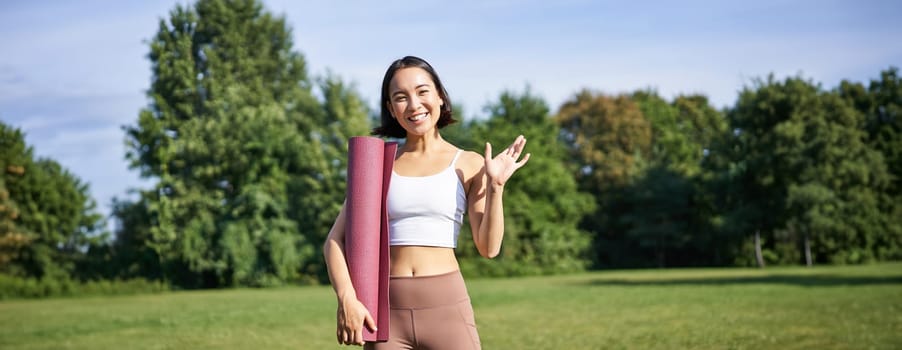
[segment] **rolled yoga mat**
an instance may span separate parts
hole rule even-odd
[[[350,277],[358,299],[368,310],[376,323],[378,329],[375,333],[364,326],[363,341],[387,341],[389,333],[389,312],[388,293],[389,271],[388,221],[385,203],[397,144],[393,142],[386,143],[382,139],[374,137],[351,137],[349,143],[347,202],[347,229],[345,237],[345,248]]]

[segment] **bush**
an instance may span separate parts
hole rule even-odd
[[[0,300],[26,298],[40,298],[70,296],[114,295],[150,293],[157,293],[170,290],[169,286],[159,281],[151,281],[141,278],[125,280],[102,280],[81,282],[67,278],[51,278],[47,277],[39,279],[33,278],[24,278],[0,274]]]

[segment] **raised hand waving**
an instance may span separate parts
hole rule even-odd
[[[511,145],[494,157],[492,157],[492,148],[490,143],[486,143],[485,158],[485,169],[490,184],[499,186],[503,186],[506,182],[513,174],[517,170],[526,164],[530,157],[528,152],[522,159],[518,161],[522,153],[526,143],[526,139],[523,135],[519,135]]]

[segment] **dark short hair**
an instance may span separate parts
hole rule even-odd
[[[413,56],[406,56],[402,58],[394,61],[389,67],[385,74],[382,85],[380,104],[381,108],[381,125],[372,130],[372,134],[389,137],[400,138],[406,137],[406,130],[402,128],[398,121],[393,118],[387,106],[390,101],[389,90],[390,83],[396,72],[401,69],[414,67],[423,69],[430,75],[443,102],[440,108],[440,116],[436,127],[441,128],[457,121],[452,117],[452,106],[447,92],[438,75],[431,65],[423,59]]]

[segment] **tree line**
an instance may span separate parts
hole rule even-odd
[[[478,257],[465,224],[457,252],[466,274],[497,276],[558,273],[597,268],[696,266],[763,266],[769,264],[862,263],[902,259],[902,157],[902,80],[893,66],[868,83],[844,81],[831,89],[800,76],[778,79],[771,76],[752,81],[743,88],[732,106],[718,110],[702,95],[683,95],[667,100],[652,89],[614,95],[592,90],[579,90],[554,111],[529,89],[502,92],[496,101],[487,104],[483,118],[466,118],[455,110],[460,122],[444,129],[444,136],[462,148],[479,152],[486,141],[503,145],[522,133],[530,140],[531,161],[506,188],[506,238],[500,257],[491,261]],[[36,158],[20,130],[0,122],[0,274],[12,278],[61,278],[77,280],[151,280],[184,289],[328,282],[320,249],[345,195],[347,138],[369,133],[377,117],[353,86],[333,74],[312,78],[302,54],[296,50],[285,18],[271,15],[256,0],[200,0],[192,5],[174,7],[149,43],[152,74],[148,106],[124,129],[129,165],[154,184],[112,204],[115,232],[104,232],[104,219],[98,214],[86,184],[52,160]]]

